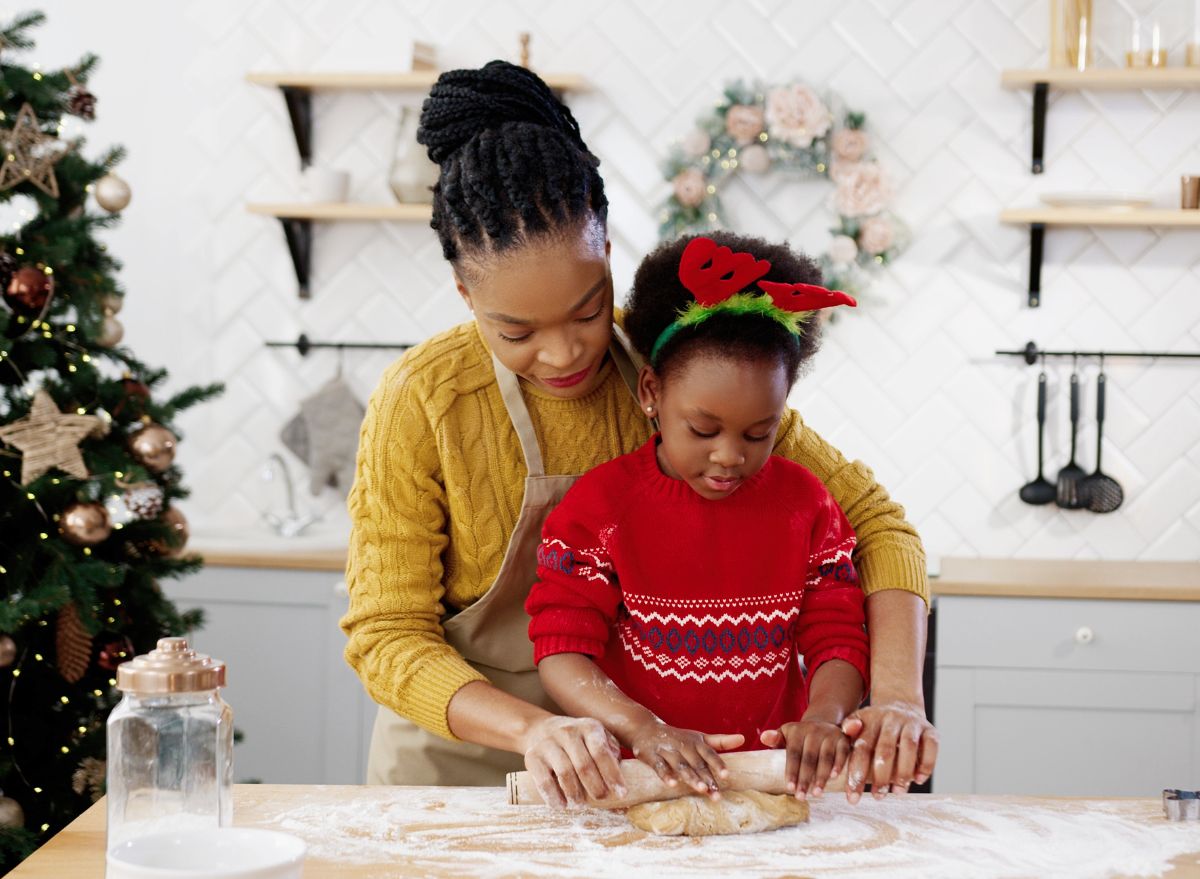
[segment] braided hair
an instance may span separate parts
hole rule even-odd
[[[679,370],[694,357],[722,357],[753,361],[776,361],[785,367],[789,385],[795,382],[801,366],[817,352],[820,340],[820,321],[815,316],[806,323],[800,335],[794,335],[772,319],[753,315],[716,314],[699,325],[684,328],[669,339],[659,352],[654,368],[662,378]],[[625,313],[625,329],[633,346],[647,361],[659,336],[695,298],[679,279],[679,266],[684,249],[696,236],[686,236],[661,245],[643,259],[636,272]],[[717,231],[704,236],[736,252],[748,252],[772,263],[765,280],[822,285],[822,274],[815,262],[782,244],[774,244],[758,238]]]
[[[433,188],[433,228],[437,233],[446,259],[458,265],[462,256],[490,256],[521,247],[541,237],[564,235],[590,220],[606,221],[607,202],[597,160],[582,140],[578,123],[541,78],[528,70],[497,59],[480,68],[449,71],[440,75],[423,105],[417,139],[441,168],[438,182]]]

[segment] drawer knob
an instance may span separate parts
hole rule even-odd
[[[1091,627],[1083,626],[1078,628],[1075,634],[1075,640],[1077,644],[1084,645],[1088,644],[1093,641],[1095,636]]]

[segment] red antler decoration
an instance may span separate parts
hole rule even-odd
[[[760,280],[757,286],[770,296],[774,304],[780,309],[791,312],[807,311],[842,305],[856,307],[856,301],[846,293],[827,289],[823,287],[801,283],[791,284]]]
[[[701,305],[714,305],[740,292],[769,272],[771,265],[767,260],[758,260],[751,254],[742,252],[734,253],[730,248],[718,245],[711,239],[702,237],[691,240],[680,258],[679,279]]]

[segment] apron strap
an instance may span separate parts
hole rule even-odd
[[[517,434],[523,453],[529,478],[544,476],[544,463],[532,420],[520,389],[518,377],[498,360],[493,353],[493,364],[497,382],[506,409],[513,427]]]

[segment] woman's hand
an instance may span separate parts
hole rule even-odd
[[[765,730],[760,737],[761,743],[770,748],[787,747],[785,778],[788,790],[799,799],[805,799],[810,795],[819,799],[830,779],[841,773],[851,752],[850,740],[838,725],[829,721],[803,720],[783,724],[779,730]]]
[[[932,773],[938,753],[938,732],[926,718],[924,709],[919,703],[902,701],[886,701],[861,708],[849,715],[842,723],[842,730],[854,741],[849,762],[846,790],[848,802],[857,803],[866,783],[870,781],[875,798],[880,799],[889,791],[899,794],[907,793],[909,784],[925,782]]]
[[[671,785],[681,782],[714,799],[720,799],[718,779],[726,777],[729,772],[718,753],[739,747],[745,742],[742,734],[704,734],[697,731],[676,728],[665,724],[655,717],[635,726],[629,733],[627,745],[635,757],[650,766],[662,780]]]
[[[550,715],[532,723],[523,741],[524,763],[545,803],[557,807],[585,805],[588,799],[603,800],[611,794],[624,797],[626,790],[619,764],[620,756],[619,745],[612,735],[598,720]]]

